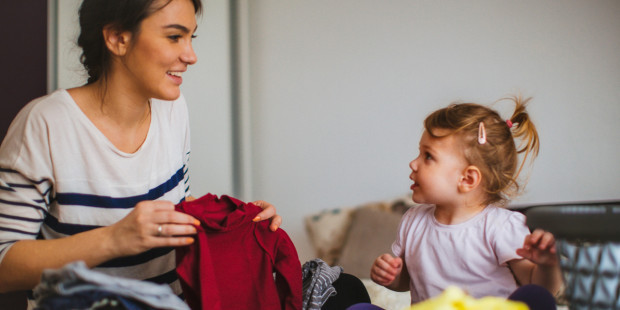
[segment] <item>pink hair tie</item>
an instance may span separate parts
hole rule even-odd
[[[508,128],[512,128],[513,126],[513,124],[511,120],[509,118],[508,120],[507,118],[506,123],[508,127]]]

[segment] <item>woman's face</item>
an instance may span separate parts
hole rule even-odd
[[[182,82],[182,73],[186,71],[188,66],[195,63],[197,59],[192,46],[192,39],[197,26],[194,6],[190,0],[174,0],[142,21],[139,31],[131,39],[131,43],[127,52],[122,58],[122,62],[129,76],[128,80],[135,85],[127,85],[135,88],[147,98],[155,98],[165,100],[174,100],[180,96],[180,86]],[[162,5],[163,1],[156,1],[154,5]]]

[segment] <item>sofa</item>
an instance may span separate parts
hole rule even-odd
[[[384,253],[391,253],[391,245],[395,238],[400,220],[406,210],[416,204],[409,197],[403,196],[392,199],[368,203],[357,206],[332,209],[309,215],[305,217],[305,227],[310,241],[315,251],[316,256],[332,266],[341,266],[344,272],[354,275],[361,279],[369,293],[372,303],[385,309],[402,310],[410,304],[410,297],[409,292],[395,292],[377,284],[370,280],[370,269],[375,258]]]

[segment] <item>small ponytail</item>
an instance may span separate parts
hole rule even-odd
[[[540,146],[539,141],[539,137],[535,126],[531,120],[529,115],[526,110],[527,103],[533,98],[523,98],[520,96],[515,96],[511,98],[505,98],[512,100],[515,104],[515,110],[512,115],[508,120],[513,124],[512,131],[513,137],[518,140],[520,140],[520,144],[517,148],[517,153],[520,154],[524,153],[521,164],[513,179],[517,179],[521,172],[525,164],[529,159],[530,163],[538,155]]]

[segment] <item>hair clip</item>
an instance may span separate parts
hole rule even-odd
[[[508,127],[508,128],[512,128],[513,126],[513,124],[511,120],[509,118],[508,120],[507,118],[506,123]]]
[[[487,141],[486,136],[486,132],[485,127],[483,122],[481,122],[479,123],[478,134],[478,143],[482,145],[486,143]]]

